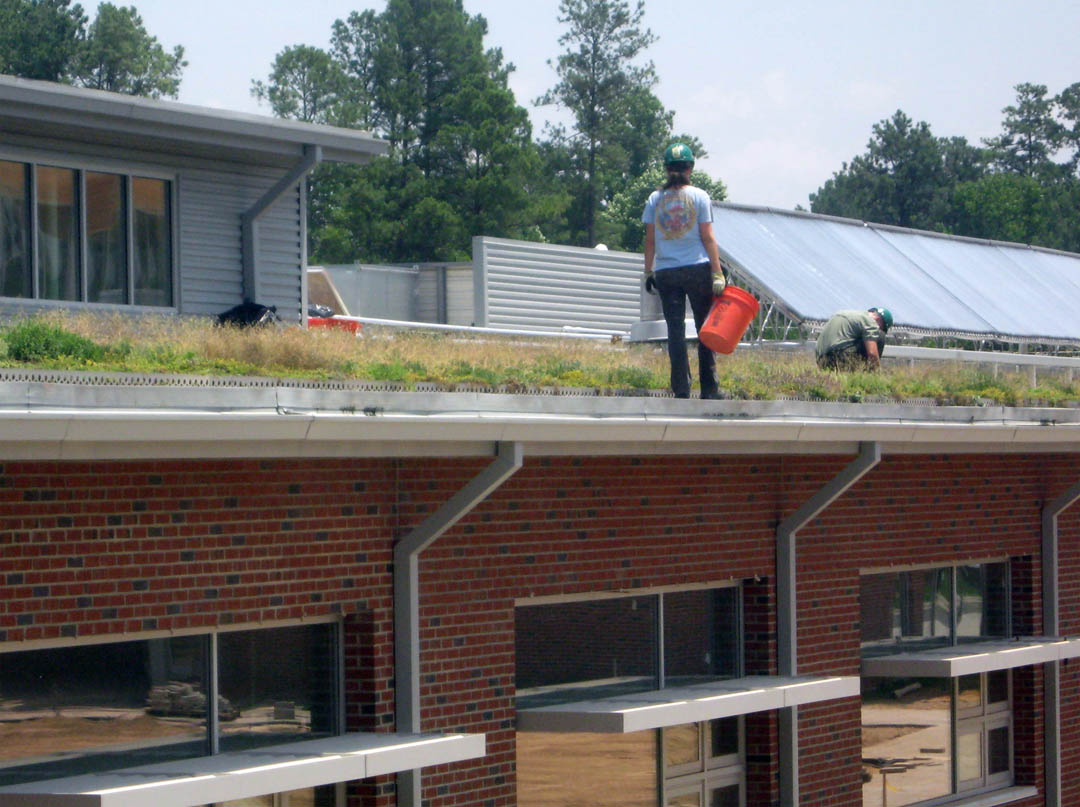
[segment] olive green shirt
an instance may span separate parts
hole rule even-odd
[[[884,346],[884,336],[875,319],[868,311],[842,310],[832,316],[819,335],[816,347],[816,356],[822,357],[830,353],[852,352],[864,356],[863,341],[868,340],[877,341],[880,353]]]

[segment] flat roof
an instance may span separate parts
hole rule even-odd
[[[277,745],[241,752],[230,752],[200,758],[24,784],[0,788],[0,807],[147,807],[191,807],[366,778],[405,770],[481,757],[487,752],[483,734],[430,735],[355,733],[330,738]]]
[[[855,454],[861,442],[879,442],[884,454],[971,453],[1063,453],[1080,451],[1080,409],[921,406],[898,403],[814,403],[798,401],[701,401],[654,397],[530,395],[440,391],[420,384],[410,392],[379,382],[307,382],[268,378],[149,376],[26,370],[0,372],[0,459],[65,459],[192,458],[248,456],[319,457],[492,456],[497,442],[522,442],[526,455]]]
[[[1023,639],[979,642],[864,658],[861,665],[861,675],[887,677],[954,677],[971,674],[1004,670],[1034,664],[1063,660],[1080,656],[1080,640],[1049,638]]]
[[[740,678],[669,688],[559,705],[520,709],[516,712],[518,731],[561,732],[625,733],[734,716],[859,695],[859,678],[855,676],[813,677],[748,676]]]
[[[363,131],[309,123],[75,87],[56,83],[0,75],[0,129],[6,134],[54,139],[70,139],[87,143],[254,164],[289,165],[302,154],[304,145],[321,146],[325,161],[362,163],[388,151],[389,143]]]

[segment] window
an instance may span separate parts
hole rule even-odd
[[[1012,729],[1011,674],[1008,669],[949,678],[904,678],[862,677],[862,754],[864,766],[863,807],[898,807],[968,792],[1012,785]],[[864,575],[860,580],[862,647],[864,657],[873,659],[884,652],[895,653],[899,644],[904,652],[1009,636],[1009,564],[993,563]]]
[[[519,709],[581,701],[737,677],[741,672],[740,588],[725,587],[560,603],[518,606],[515,613],[517,705]],[[519,732],[517,736],[518,803],[522,807],[554,807],[567,804],[618,804],[624,807],[655,807],[659,804],[739,807],[744,778],[741,717],[621,734],[597,734],[586,732]]]
[[[216,637],[190,636],[5,653],[0,654],[0,786],[64,777],[90,772],[205,756],[210,752],[207,712],[208,675],[216,645],[219,694],[217,708],[220,750],[225,751],[339,734],[337,695],[336,624],[320,624],[220,634]],[[311,804],[297,797],[292,804]]]
[[[742,718],[733,717],[671,727],[662,730],[663,748],[665,807],[739,807],[743,799],[744,769],[742,755]]]
[[[166,307],[173,304],[172,279],[171,184],[168,180],[0,160],[0,295],[5,297],[75,302]]]
[[[942,646],[1009,636],[1009,608],[1008,563],[991,563],[880,574],[869,574],[861,576],[860,587],[862,648],[864,654],[879,652],[895,652],[898,644],[910,648]]]

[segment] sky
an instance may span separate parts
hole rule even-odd
[[[874,124],[901,109],[916,121],[927,121],[936,136],[965,136],[972,142],[999,134],[1003,107],[1015,102],[1015,84],[1045,84],[1053,95],[1080,79],[1076,43],[1080,35],[1080,0],[1032,0],[1023,4],[1002,0],[846,0],[729,2],[725,0],[645,0],[645,23],[659,38],[645,56],[654,62],[660,81],[654,91],[665,107],[675,111],[675,131],[697,136],[709,154],[696,166],[727,184],[729,201],[783,208],[809,207],[808,197],[851,158],[864,152]],[[385,8],[385,1],[367,4],[357,0],[133,0],[149,32],[165,46],[184,45],[187,62],[178,100],[186,103],[270,115],[249,93],[252,79],[266,79],[275,55],[292,44],[328,47],[332,23],[355,10]],[[546,120],[561,120],[559,111],[531,103],[558,80],[550,64],[560,52],[559,0],[463,0],[467,13],[484,15],[489,27],[486,47],[499,47],[516,69],[509,81],[519,104],[529,109],[538,137]]]

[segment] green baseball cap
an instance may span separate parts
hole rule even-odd
[[[665,151],[663,161],[665,165],[683,162],[693,164],[695,160],[692,150],[686,144],[680,143],[672,143]]]
[[[893,326],[893,317],[889,309],[882,307],[872,307],[868,311],[876,313],[881,317],[883,324],[882,330],[886,332]]]

